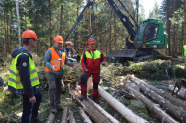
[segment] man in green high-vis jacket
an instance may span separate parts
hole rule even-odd
[[[184,56],[185,62],[185,68],[183,69],[186,69],[186,45],[183,45],[182,56]]]
[[[21,123],[29,123],[30,116],[31,114],[31,123],[38,123],[41,121],[37,119],[39,107],[42,99],[42,96],[39,90],[35,87],[40,84],[38,76],[35,65],[32,59],[32,56],[29,51],[31,51],[36,45],[38,39],[34,31],[30,30],[27,30],[23,32],[22,36],[22,40],[23,46],[15,49],[14,50],[11,55],[13,58],[12,64],[11,65],[8,83],[8,90],[9,90],[14,93],[23,97],[23,112],[21,120]]]

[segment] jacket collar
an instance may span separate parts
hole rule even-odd
[[[87,50],[89,53],[91,51],[89,47]],[[97,49],[96,47],[93,51],[97,50]]]

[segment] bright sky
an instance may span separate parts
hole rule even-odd
[[[149,12],[149,10],[150,12],[155,5],[155,2],[157,2],[157,3],[160,7],[162,0],[139,0],[139,4],[140,2],[141,6],[142,4],[145,10],[145,17],[148,18]]]

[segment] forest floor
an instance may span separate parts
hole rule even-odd
[[[121,78],[124,78],[127,74],[136,73],[137,65],[132,67],[133,63],[130,67],[124,67],[118,64],[110,64],[106,67],[102,67],[101,81],[100,87],[107,87],[107,91],[114,97],[138,115],[142,117],[148,121],[152,123],[158,123],[161,121],[157,117],[148,110],[142,102],[138,100],[131,96],[131,98],[125,98],[127,91],[122,88],[123,82]],[[7,90],[7,86],[3,87],[0,87],[0,122],[3,123],[9,122],[13,123],[16,122],[20,122],[21,115],[22,111],[22,98],[18,96],[13,94]],[[43,66],[38,67],[38,68],[41,85],[39,87],[42,93],[43,97],[40,107],[39,114],[39,118],[46,121],[49,115],[50,111],[50,106],[48,94],[48,85]],[[168,89],[168,85],[173,84],[174,78],[169,74],[168,78],[166,73],[163,78],[158,73],[159,79],[148,79],[153,77],[146,77],[141,76],[140,80],[141,79],[158,88],[158,89],[162,89],[165,93],[169,94]],[[76,102],[71,96],[66,88],[66,93],[61,95],[61,106],[66,106],[72,111],[74,116],[77,123],[81,123],[83,122],[79,113],[78,110],[79,105]],[[82,71],[79,64],[79,67],[74,70],[72,68],[66,67],[66,71],[64,79],[65,84],[69,83],[74,84],[78,84],[80,80],[79,79]],[[125,118],[120,114],[107,102],[100,96],[100,106],[119,121],[122,122],[127,122]],[[6,85],[8,80],[9,70],[8,72],[9,67],[5,67],[1,69],[0,76],[4,78]],[[61,121],[63,112],[61,111],[55,115],[54,123],[60,123]],[[181,70],[184,64],[180,62],[179,66]],[[148,71],[145,71],[149,74],[152,74]],[[164,73],[161,71],[155,71],[157,72]]]

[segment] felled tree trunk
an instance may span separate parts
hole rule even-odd
[[[69,115],[70,119],[69,118],[70,122],[71,123],[76,123],[76,122],[74,118],[73,114],[69,109],[68,111]]]
[[[139,79],[132,75],[128,75],[129,79],[133,82],[137,84],[141,83],[145,83],[143,84],[150,89],[151,89],[156,93],[163,97],[165,97],[163,98],[169,101],[171,101],[169,102],[177,106],[182,107],[186,112],[186,102],[180,99],[176,98],[171,95],[167,94],[163,91],[159,89],[158,89],[142,80]]]
[[[134,113],[120,102],[107,92],[103,89],[100,87],[98,87],[99,93],[108,103],[112,106],[124,117],[130,122],[135,123],[146,123],[149,122],[144,119],[140,117]]]
[[[52,113],[50,113],[47,121],[45,122],[48,123],[53,123],[53,122],[55,115]]]
[[[138,84],[138,85],[142,91],[143,91],[145,95],[149,97],[159,104],[160,104],[160,106],[164,108],[167,112],[173,116],[181,122],[186,122],[186,111],[185,113],[184,109],[174,105],[159,95],[152,90],[147,87],[142,83]]]
[[[84,123],[92,123],[92,122],[85,112],[83,110],[80,106],[79,108],[79,112],[82,118]]]
[[[71,89],[69,85],[69,91],[72,96],[76,101],[85,111],[91,118],[94,122],[99,123],[119,123],[119,121],[118,121],[113,117],[105,111],[98,105],[95,104],[97,103],[95,103],[88,98],[87,101],[83,100],[84,101],[81,101],[77,98],[81,95],[79,93],[74,90]],[[101,109],[103,110],[98,110]]]
[[[63,111],[62,122],[60,123],[67,123],[67,115],[68,107],[64,106],[66,107],[63,107]]]
[[[178,93],[178,97],[179,97],[184,100],[186,100],[186,88],[182,87]],[[174,85],[169,85],[168,89],[171,93],[174,87]],[[178,89],[179,88],[175,88],[174,92],[176,92]]]
[[[167,114],[155,104],[150,100],[147,98],[142,94],[131,87],[130,86],[128,79],[126,83],[124,86],[131,94],[135,96],[135,98],[143,102],[145,105],[153,114],[157,115],[158,118],[164,123],[164,122],[167,123],[177,123],[177,121],[176,121],[171,117]]]

